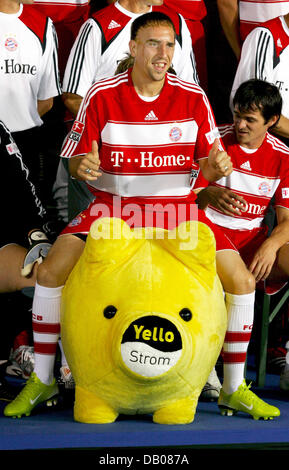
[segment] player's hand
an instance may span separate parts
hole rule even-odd
[[[229,176],[233,170],[232,162],[229,156],[226,151],[219,150],[219,139],[215,139],[212,147],[209,153],[208,159],[208,163],[213,169],[217,174],[217,180],[225,176]]]
[[[277,253],[277,248],[274,247],[270,241],[269,237],[259,248],[256,252],[252,261],[249,267],[249,271],[255,276],[256,282],[263,281],[267,279],[272,269],[276,259]]]
[[[71,176],[75,177],[79,180],[92,181],[98,178],[102,174],[99,170],[100,164],[98,149],[98,144],[94,139],[92,142],[91,151],[84,156],[72,157],[69,161],[69,168]]]
[[[208,186],[198,193],[197,200],[200,209],[205,209],[209,204],[222,212],[227,215],[240,215],[246,210],[247,204],[245,199],[228,189],[215,186]]]

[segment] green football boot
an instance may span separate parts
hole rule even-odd
[[[280,410],[273,406],[269,405],[255,395],[250,389],[250,385],[246,385],[245,379],[242,384],[238,388],[235,392],[231,394],[226,394],[221,388],[220,395],[218,401],[218,405],[221,411],[222,415],[232,416],[233,415],[240,411],[250,414],[256,420],[260,419],[260,418],[265,420],[272,419],[280,415]]]
[[[22,415],[29,416],[32,410],[39,404],[46,401],[47,406],[51,406],[57,403],[58,389],[55,378],[51,385],[44,385],[33,371],[26,384],[22,390],[14,400],[5,407],[4,412],[5,416],[21,418]]]

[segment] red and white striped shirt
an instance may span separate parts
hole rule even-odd
[[[289,0],[239,0],[239,7],[240,33],[242,41],[244,41],[246,37],[255,27],[260,26],[260,24],[276,17],[284,15],[289,12]]]
[[[102,175],[93,185],[95,189],[103,191],[123,197],[157,197],[168,198],[187,197],[190,193],[191,170],[195,160],[207,157],[213,142],[218,133],[212,111],[206,95],[199,86],[183,81],[173,74],[167,74],[164,86],[159,96],[153,101],[144,101],[135,91],[129,71],[111,78],[99,81],[91,87],[83,101],[71,132],[63,148],[62,157],[70,157],[87,154],[91,150],[92,140],[97,140],[99,148]]]
[[[253,153],[248,153],[237,143],[234,129],[234,125],[224,125],[219,127],[220,134],[224,145],[231,158],[234,170],[228,177],[225,177],[212,184],[219,187],[224,187],[230,189],[245,199],[247,203],[246,210],[239,215],[237,214],[228,216],[217,209],[209,206],[206,212],[207,217],[216,224],[234,230],[250,230],[260,227],[263,221],[271,199],[275,196],[275,207],[280,206],[289,209],[289,148],[281,141],[269,133],[267,133],[261,146]]]

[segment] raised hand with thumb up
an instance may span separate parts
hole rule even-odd
[[[99,157],[98,146],[97,142],[93,139],[90,152],[83,156],[83,155],[71,158],[69,162],[69,168],[71,176],[72,176],[80,180],[92,181],[96,179],[101,176],[101,172],[99,172],[100,162]]]
[[[216,175],[215,179],[219,179],[222,177],[230,175],[233,170],[232,162],[227,152],[219,149],[219,139],[215,139],[215,140],[211,149],[208,156],[208,165]]]

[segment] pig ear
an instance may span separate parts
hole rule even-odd
[[[159,241],[167,251],[177,258],[192,271],[197,278],[205,285],[212,285],[216,275],[216,246],[214,234],[210,228],[204,223],[197,221],[188,221],[180,224],[177,228],[166,233],[166,238]]]
[[[143,241],[136,238],[133,231],[129,227],[126,222],[118,218],[99,218],[91,226],[86,243],[84,254],[88,262],[115,262],[124,258],[130,257],[139,247]]]

